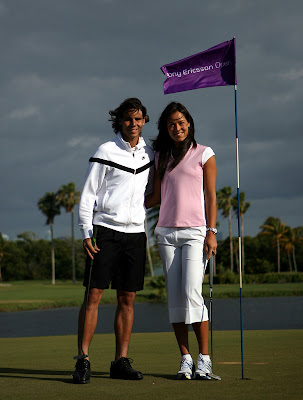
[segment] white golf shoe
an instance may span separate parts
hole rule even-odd
[[[194,374],[195,367],[194,363],[192,359],[188,357],[189,358],[182,358],[180,365],[180,370],[178,371],[177,378],[179,380],[190,380],[193,378]]]
[[[195,372],[195,378],[198,379],[203,380],[207,380],[211,379],[212,371],[212,363],[209,357],[203,357],[201,353],[198,355],[197,368]]]

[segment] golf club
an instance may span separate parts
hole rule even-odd
[[[84,314],[83,319],[83,323],[81,339],[81,348],[82,354],[73,357],[73,359],[78,360],[88,357],[88,355],[84,353],[83,348],[83,340],[85,325],[86,316],[88,299],[89,295],[90,286],[91,280],[91,276],[93,264],[93,259],[91,259],[90,262],[89,275],[88,280],[88,284],[86,289],[85,306]],[[96,243],[96,230],[94,226],[93,233],[92,242],[92,246],[94,247]]]
[[[209,261],[209,277],[210,297],[210,301],[209,305],[210,311],[210,327],[211,345],[210,343],[211,351],[211,359],[213,363],[213,310],[212,301],[213,281],[213,277],[214,261],[214,257],[213,253]],[[212,373],[209,373],[208,376],[215,380],[221,380],[221,377]]]

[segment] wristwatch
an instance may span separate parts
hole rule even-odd
[[[216,236],[217,232],[217,229],[216,228],[208,227],[207,226],[206,231],[210,231],[214,233]]]

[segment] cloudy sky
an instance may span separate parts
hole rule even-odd
[[[238,119],[240,162],[240,188],[252,205],[245,216],[245,234],[253,236],[257,234],[260,226],[268,216],[280,217],[285,223],[293,227],[303,225],[302,141],[303,78],[302,25],[303,5],[302,0],[163,0],[142,1],[127,0],[0,0],[0,32],[1,52],[0,75],[0,164],[1,172],[0,231],[13,239],[21,232],[32,231],[42,238],[48,238],[48,228],[45,224],[45,218],[37,208],[37,202],[44,194],[72,181],[81,190],[88,160],[100,143],[113,138],[108,111],[117,106],[127,97],[139,97],[148,110],[150,121],[144,128],[144,136],[148,140],[157,135],[156,122],[163,108],[172,100],[184,102],[195,120],[197,141],[214,149],[218,167],[217,190],[227,185],[236,189],[234,86],[203,89],[164,96],[162,86],[165,78],[160,70],[161,66],[207,49],[217,44],[236,37],[238,88]],[[55,219],[55,237],[70,235],[70,215],[64,212]],[[219,217],[223,236],[228,232],[227,221]],[[233,233],[237,235],[237,219],[233,217]]]

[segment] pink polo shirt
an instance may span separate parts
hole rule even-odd
[[[215,154],[211,148],[197,144],[196,148],[191,147],[178,165],[171,171],[166,171],[163,179],[161,183],[161,204],[158,223],[157,226],[162,227],[194,227],[206,225],[204,200],[203,181],[203,167],[207,160]],[[156,168],[158,165],[159,154],[156,153]]]

